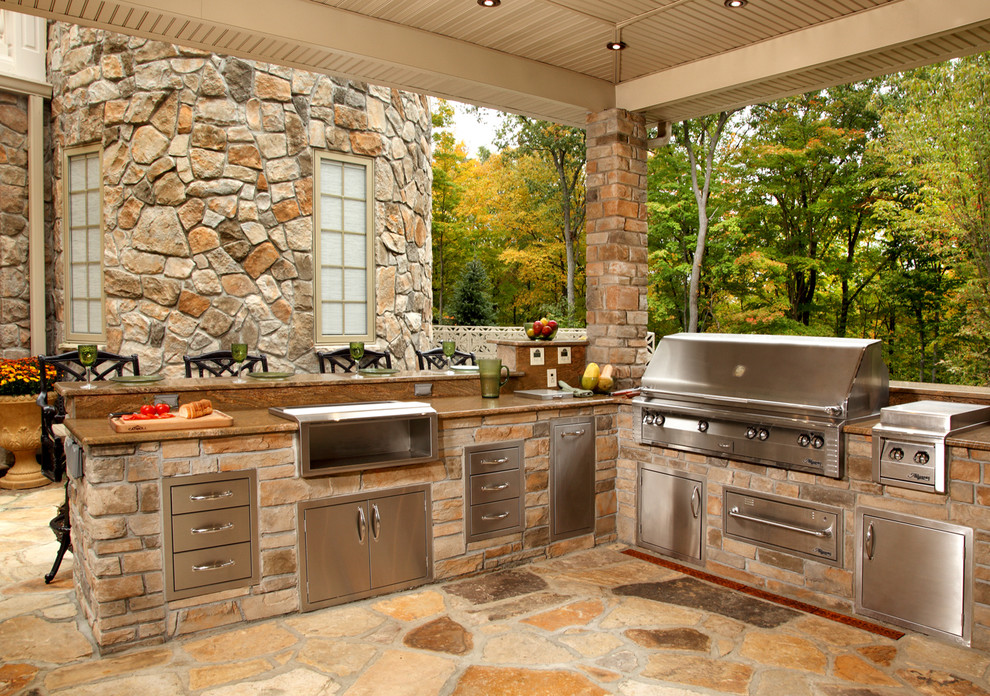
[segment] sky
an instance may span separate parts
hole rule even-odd
[[[469,157],[477,157],[479,148],[484,146],[493,152],[497,149],[493,143],[497,126],[497,111],[481,108],[479,112],[481,120],[479,123],[479,115],[468,113],[466,107],[461,103],[450,101],[455,110],[454,119],[454,129],[455,139],[464,143],[467,147]]]

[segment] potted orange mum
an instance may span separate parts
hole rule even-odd
[[[14,464],[0,480],[0,488],[11,489],[23,489],[43,486],[50,482],[44,475],[34,455],[40,445],[41,429],[41,410],[36,401],[41,385],[40,364],[35,356],[17,359],[0,359],[0,446],[14,454]]]

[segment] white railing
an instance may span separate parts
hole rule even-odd
[[[495,345],[489,342],[493,340],[525,340],[526,336],[522,328],[518,327],[434,325],[433,330],[434,343],[438,345],[442,340],[455,340],[458,349],[474,353],[480,356],[487,355],[494,356],[496,352]],[[574,340],[583,340],[588,336],[585,328],[560,328],[555,338]],[[656,339],[653,332],[648,332],[646,337],[648,351],[651,355],[655,348]]]

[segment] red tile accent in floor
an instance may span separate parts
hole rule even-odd
[[[784,597],[734,581],[664,559],[653,556],[634,549],[626,549],[621,553],[706,581],[768,601],[867,631],[895,640],[899,639],[905,635],[903,632],[885,627],[796,600]]]

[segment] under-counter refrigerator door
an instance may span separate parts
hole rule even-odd
[[[550,467],[551,483],[551,541],[593,532],[595,523],[595,481],[596,473],[594,420],[588,419],[558,419],[551,423]]]
[[[305,596],[309,605],[338,597],[368,590],[371,586],[368,547],[370,536],[370,525],[367,501],[311,507],[303,512],[303,518],[306,541],[304,545],[306,556],[306,581]]]
[[[859,577],[860,588],[857,598],[857,611],[926,633],[940,634],[960,642],[969,642],[969,574],[966,565],[972,566],[972,529],[884,512],[862,515],[858,531]]]
[[[426,533],[427,526],[423,521],[426,511],[426,495],[421,491],[374,498],[369,503],[371,537],[370,546],[372,587],[382,588],[427,577],[429,571]]]

